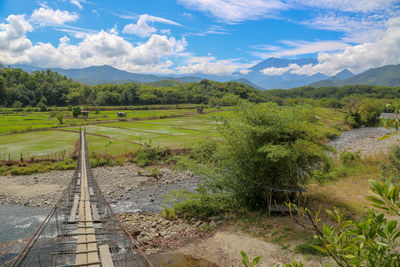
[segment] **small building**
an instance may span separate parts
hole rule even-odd
[[[82,118],[83,117],[88,117],[89,113],[89,111],[85,110],[81,111]]]
[[[126,117],[126,113],[124,112],[118,112],[117,114],[119,118]]]
[[[197,109],[197,113],[202,114],[203,114],[203,109],[204,108],[200,107],[198,108]]]

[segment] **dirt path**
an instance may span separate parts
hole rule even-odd
[[[269,242],[249,236],[241,232],[222,230],[223,231],[218,231],[212,236],[201,241],[167,252],[168,253],[181,253],[190,255],[196,258],[204,258],[216,263],[221,267],[242,266],[240,251],[242,250],[246,252],[251,260],[257,256],[261,256],[261,260],[257,266],[264,267],[275,267],[295,260],[299,262],[302,261],[305,266],[315,267],[320,266],[318,258],[310,257],[305,258],[304,256],[282,248],[277,244]]]

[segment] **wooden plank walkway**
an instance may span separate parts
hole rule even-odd
[[[79,195],[75,194],[75,196],[73,204],[69,218],[68,222],[71,223],[75,222],[76,212],[78,207],[79,201]]]
[[[81,136],[82,143],[81,146],[82,163],[81,161],[82,168],[81,175],[81,196],[79,201],[79,205],[77,241],[77,246],[75,262],[75,266],[81,266],[100,267],[100,263],[98,250],[96,240],[95,230],[93,226],[92,210],[91,208],[87,177],[86,169],[85,150],[85,137],[82,131]]]
[[[109,247],[108,245],[101,245],[99,248],[102,262],[102,266],[105,267],[112,267],[114,266],[110,252]]]

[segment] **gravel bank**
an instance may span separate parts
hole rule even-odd
[[[128,164],[124,166],[110,167],[101,167],[93,169],[94,176],[95,176],[101,189],[105,195],[117,212],[158,211],[162,210],[163,196],[172,189],[194,190],[202,179],[188,172],[176,172],[165,168],[161,168],[158,174],[154,177],[144,169],[140,168],[133,164]],[[17,205],[22,205],[36,207],[52,207],[57,201],[73,175],[73,171],[53,171],[48,173],[23,176],[0,176],[0,204]]]
[[[386,139],[382,140],[377,140],[386,134],[392,132],[387,129],[383,127],[362,127],[362,128],[350,130],[342,133],[341,136],[329,143],[331,145],[339,152],[346,150],[354,152],[359,152],[363,156],[374,155],[382,153],[388,153],[393,145],[400,144],[400,135],[394,135]]]

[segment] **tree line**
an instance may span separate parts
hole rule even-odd
[[[183,84],[183,83],[173,87],[159,87],[131,82],[122,84],[106,84],[90,86],[75,81],[50,70],[40,71],[29,73],[17,68],[6,67],[0,69],[0,106],[11,107],[18,107],[33,106],[31,107],[52,106],[85,105],[83,104],[104,106],[123,105],[168,104],[179,104],[183,103],[202,104],[228,105],[238,103],[241,99],[245,99],[251,102],[261,102],[265,100],[260,91],[252,87],[245,84],[234,82],[223,82],[225,83],[210,81],[205,79],[199,82]]]
[[[400,86],[394,87],[386,86],[364,85],[346,85],[342,86],[322,87],[305,86],[294,88],[289,90],[283,89],[279,89],[269,90],[264,92],[264,96],[268,97],[291,98],[314,98],[321,99],[323,98],[340,99],[355,95],[359,95],[366,98],[387,99],[392,99],[400,97]]]

